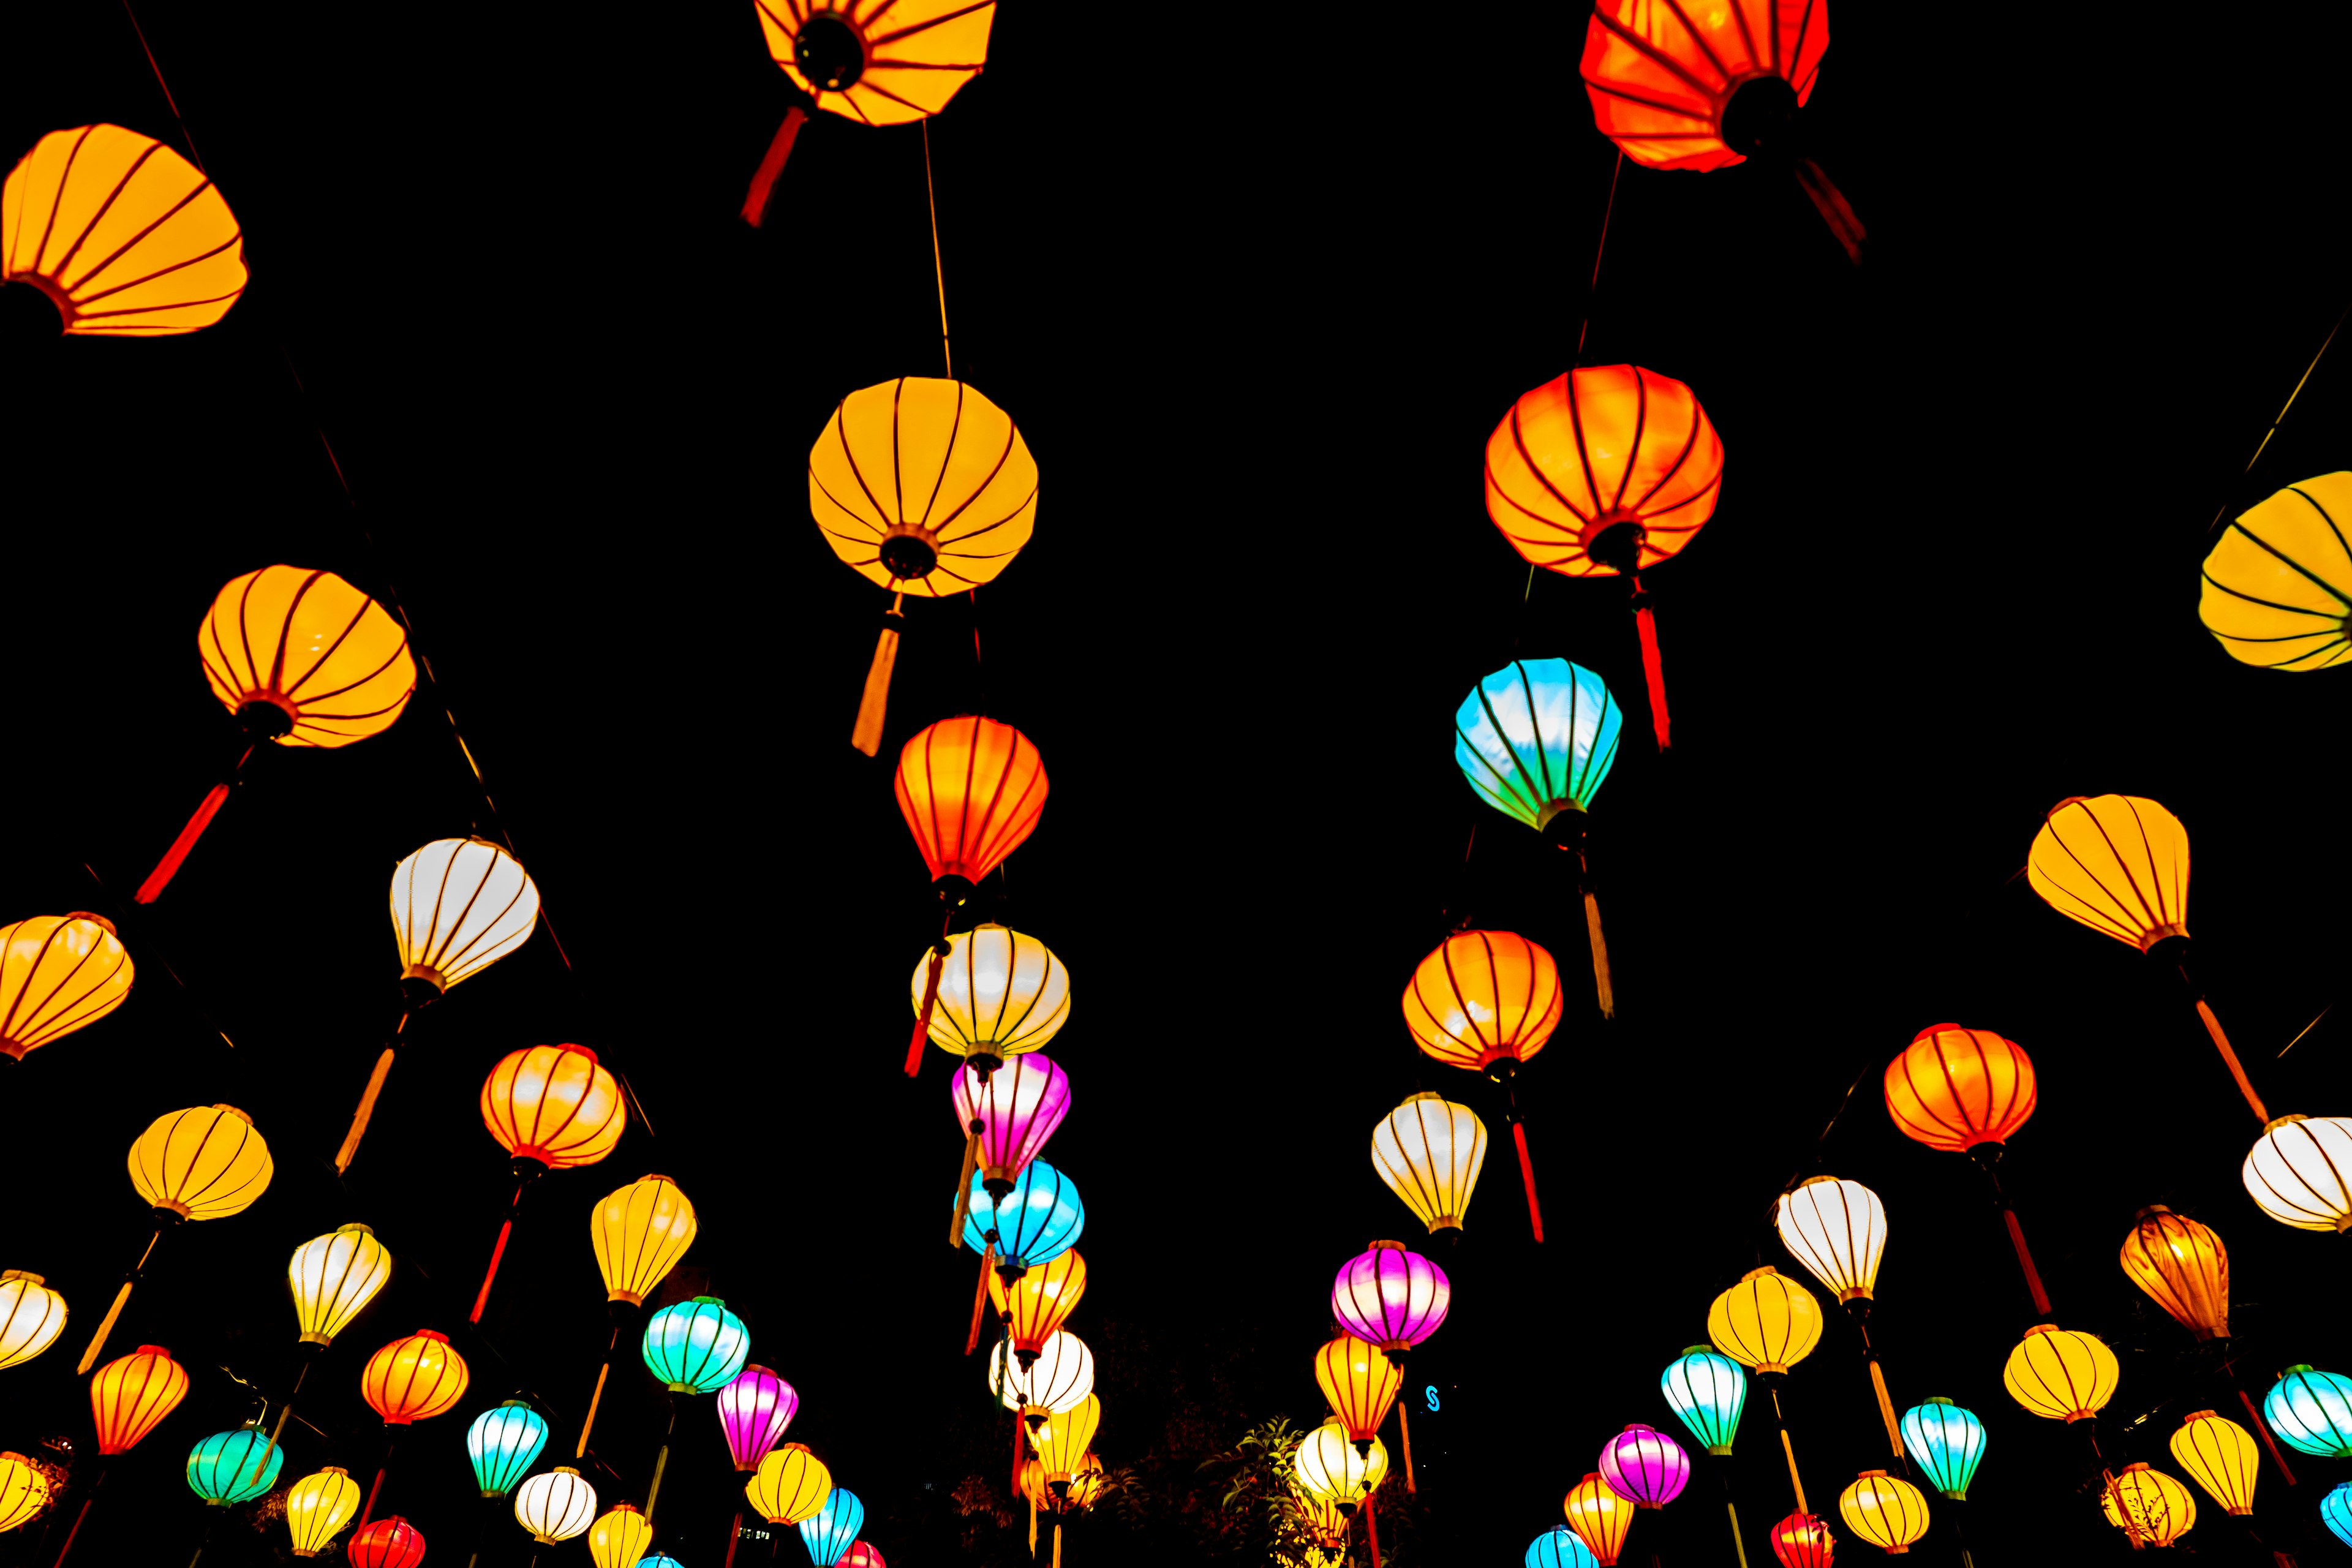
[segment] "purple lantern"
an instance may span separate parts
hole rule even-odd
[[[1003,1065],[984,1075],[968,1065],[957,1071],[951,1085],[952,1102],[960,1121],[972,1136],[971,1156],[980,1167],[986,1190],[999,1200],[1012,1193],[1021,1171],[1039,1152],[1069,1110],[1070,1093],[1066,1073],[1041,1053],[1030,1052],[1013,1056]]]
[[[797,1392],[771,1369],[751,1364],[719,1390],[714,1403],[737,1471],[752,1472],[782,1438],[797,1411]]]
[[[1356,1336],[1378,1346],[1402,1363],[1402,1352],[1424,1341],[1443,1324],[1450,1308],[1451,1282],[1435,1263],[1391,1240],[1373,1241],[1368,1250],[1344,1264],[1335,1279],[1331,1308],[1339,1321]]]
[[[1669,1436],[1649,1426],[1634,1423],[1604,1446],[1600,1457],[1599,1470],[1611,1489],[1642,1508],[1660,1508],[1678,1496],[1689,1480],[1690,1462],[1685,1451]]]

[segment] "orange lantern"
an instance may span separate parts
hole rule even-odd
[[[1517,1064],[1529,1059],[1542,1048],[1561,1019],[1564,1001],[1556,964],[1545,948],[1511,931],[1457,931],[1418,964],[1402,1004],[1409,1031],[1423,1052],[1447,1065],[1486,1072],[1498,1082],[1508,1080]]]
[[[387,1426],[404,1426],[448,1412],[462,1398],[470,1379],[467,1365],[450,1344],[446,1336],[432,1330],[421,1330],[407,1337],[386,1343],[371,1357],[362,1371],[362,1392],[368,1404],[381,1415]]]
[[[2229,1337],[2229,1268],[2227,1251],[2218,1235],[2206,1226],[2158,1205],[2139,1210],[2135,1226],[2123,1243],[2120,1260],[2127,1278],[2200,1341]]]
[[[218,321],[240,296],[247,279],[238,223],[210,179],[175,152],[151,138],[112,124],[102,123],[48,132],[16,164],[0,191],[0,283],[29,283],[57,306],[66,335],[159,336],[191,332]]]
[[[1315,1355],[1314,1374],[1327,1402],[1360,1455],[1369,1457],[1371,1443],[1395,1401],[1402,1380],[1402,1372],[1380,1347],[1343,1332],[1327,1342]]]
[[[1087,1289],[1087,1268],[1075,1248],[1066,1250],[1044,1264],[1031,1267],[1008,1285],[998,1272],[986,1273],[987,1286],[994,1309],[1012,1334],[1013,1356],[1024,1372],[1034,1365],[1047,1340],[1061,1328]]]
[[[1993,1170],[2006,1140],[2030,1118],[2036,1105],[2036,1079],[2031,1060],[2020,1046],[1995,1033],[1947,1023],[1924,1028],[1885,1070],[1884,1087],[1887,1109],[1898,1130],[1916,1141],[1940,1151],[1966,1152],[1983,1170],[1991,1185],[2036,1311],[2045,1317],[2053,1310],[2016,1215]]]
[[[86,911],[72,911],[63,916],[35,916],[0,927],[0,1057],[19,1061],[32,1050],[95,1022],[122,1005],[134,980],[134,967],[110,921]]]
[[[106,1363],[92,1375],[89,1395],[101,1455],[110,1456],[125,1453],[147,1436],[185,1397],[190,1381],[187,1373],[163,1346],[142,1345],[133,1353]]]
[[[1486,456],[1486,496],[1489,516],[1521,556],[1532,563],[1570,577],[1623,575],[1631,587],[1657,742],[1662,751],[1671,741],[1654,618],[1639,573],[1678,553],[1713,513],[1720,494],[1723,445],[1689,386],[1633,364],[1575,369],[1522,395],[1489,437]]]
[[[1587,1473],[1564,1499],[1563,1509],[1567,1523],[1604,1568],[1612,1568],[1622,1550],[1637,1505],[1616,1493],[1599,1472]]]
[[[528,1047],[502,1058],[485,1080],[478,1105],[487,1129],[510,1154],[516,1187],[468,1321],[479,1323],[524,1194],[532,1181],[550,1171],[583,1167],[600,1162],[615,1148],[627,1124],[625,1099],[614,1075],[585,1047],[565,1044]]]

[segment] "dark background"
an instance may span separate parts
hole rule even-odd
[[[2352,370],[2325,363],[2251,480],[2239,470],[2346,300],[2339,239],[2345,22],[2288,6],[2197,30],[2040,9],[2028,19],[1913,6],[1836,7],[1811,144],[1871,228],[1872,254],[1851,268],[1785,172],[1626,169],[1584,361],[1633,361],[1690,382],[1728,450],[1715,521],[1655,578],[1677,751],[1662,763],[1620,587],[1528,575],[1485,517],[1477,487],[1485,435],[1515,396],[1572,362],[1613,154],[1576,79],[1583,16],[1572,5],[1241,16],[1008,3],[985,75],[932,128],[955,367],[1019,421],[1045,481],[1038,532],[979,601],[916,604],[880,762],[846,746],[880,592],[841,568],[809,524],[804,454],[844,393],[901,374],[939,373],[921,132],[820,120],[805,129],[763,233],[733,215],[792,90],[767,59],[750,8],[394,12],[152,0],[141,16],[208,166],[245,226],[254,279],[217,329],[160,342],[10,340],[5,370],[9,686],[0,915],[120,907],[225,762],[234,742],[199,677],[193,633],[230,576],[278,560],[398,592],[439,679],[387,734],[339,752],[266,756],[156,909],[125,925],[141,979],[123,1009],[37,1054],[5,1086],[5,1265],[45,1271],[74,1306],[59,1344],[2,1378],[0,1444],[90,1446],[74,1361],[144,1230],[121,1152],[152,1117],[225,1100],[269,1138],[278,1174],[247,1214],[173,1234],[112,1340],[169,1345],[195,1374],[188,1402],[119,1468],[83,1544],[89,1561],[179,1561],[205,1521],[177,1474],[187,1447],[284,1384],[295,1326],[279,1279],[288,1251],[357,1218],[400,1262],[394,1284],[312,1373],[287,1479],[332,1462],[366,1479],[382,1429],[356,1395],[374,1346],[468,1305],[506,1192],[478,1079],[504,1052],[579,1039],[629,1076],[652,1124],[530,1194],[459,1409],[402,1440],[380,1509],[409,1515],[446,1561],[524,1562],[525,1537],[478,1516],[461,1449],[465,1422],[520,1390],[569,1451],[604,1331],[583,1216],[601,1193],[649,1169],[676,1177],[702,1217],[673,1292],[707,1285],[804,1400],[792,1436],[810,1442],[893,1563],[1018,1561],[1018,1531],[949,1500],[970,1477],[1002,1493],[1005,1428],[960,1352],[973,1262],[942,1237],[956,1134],[943,1063],[904,1081],[908,980],[934,908],[888,789],[888,761],[913,731],[982,704],[1042,748],[1053,802],[986,910],[1046,940],[1069,963],[1076,1019],[1052,1049],[1076,1110],[1046,1151],[1083,1192],[1105,1417],[1097,1449],[1159,1489],[1141,1525],[1086,1521],[1072,1563],[1174,1563],[1237,1549],[1201,1512],[1223,1484],[1191,1468],[1274,1415],[1321,1415],[1309,1363],[1334,1269],[1372,1237],[1411,1237],[1364,1155],[1372,1122],[1416,1088],[1466,1099],[1503,1135],[1496,1094],[1418,1057],[1398,1026],[1410,967],[1457,919],[1550,945],[1577,990],[1564,1025],[1522,1077],[1550,1239],[1535,1247],[1499,1141],[1468,1231],[1452,1320],[1414,1370],[1454,1391],[1416,1434],[1431,1484],[1385,1542],[1396,1560],[1511,1563],[1610,1435],[1634,1420],[1670,1426],[1656,1372],[1703,1332],[1707,1301],[1778,1251],[1765,1219],[1792,1175],[1828,1169],[1885,1196],[1893,1233],[1874,1320],[1898,1405],[1948,1394],[1991,1429],[1970,1530],[1979,1563],[2121,1555],[2078,1435],[2023,1414],[1999,1385],[2027,1303],[1976,1173],[1900,1139],[1876,1104],[1876,1074],[1924,1025],[1954,1017],[2019,1039],[2042,1075],[2005,1170],[2061,1320],[2103,1333],[2124,1358],[2108,1456],[2174,1470],[2162,1440],[2185,1413],[2235,1396],[2115,1262],[2135,1209],[2165,1201],[2212,1224],[2232,1247],[2242,1372],[2345,1364],[2343,1244],[2263,1218],[2237,1167],[2254,1131],[2176,986],[2011,882],[2042,811],[2066,795],[2149,795],[2189,823],[2199,853],[2190,915],[2220,1016],[2276,1110],[2344,1109],[2343,676],[2271,676],[2232,665],[2194,617],[2201,529],[2231,503],[2344,465]],[[1574,889],[1532,836],[1479,805],[1450,758],[1449,714],[1472,682],[1517,647],[1601,669],[1628,708],[1627,745],[1594,813],[1594,865],[1617,964],[1620,1016],[1587,1006]],[[396,998],[383,900],[390,868],[429,838],[503,827],[541,886],[570,965],[545,934],[428,1012],[346,1184],[327,1167]],[[169,140],[175,127],[115,7],[89,2],[12,16],[0,62],[0,147],[110,119]],[[1791,1419],[1817,1510],[1857,1468],[1885,1461],[1855,1340],[1837,1322],[1790,1385]],[[697,1568],[722,1554],[731,1482],[706,1401],[680,1415],[661,1543]],[[607,1397],[595,1480],[640,1500],[661,1395],[634,1372]],[[1756,1563],[1786,1478],[1752,1411],[1732,1468]],[[2261,1529],[2300,1541],[2343,1467],[2296,1459],[2291,1489],[2264,1464]],[[1675,1561],[1729,1561],[1707,1494],[1643,1521]],[[2185,1544],[2225,1562],[2261,1559],[2200,1495]],[[268,1562],[285,1539],[223,1526],[205,1562]],[[495,824],[448,732],[450,707],[488,778]]]

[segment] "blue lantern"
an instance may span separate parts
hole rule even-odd
[[[2320,1506],[2321,1518],[2329,1530],[2348,1547],[2352,1547],[2352,1480],[2340,1484],[2324,1497]]]
[[[1661,1386],[1669,1405],[1694,1437],[1711,1455],[1728,1456],[1743,1410],[1747,1391],[1746,1373],[1738,1363],[1706,1344],[1689,1348],[1662,1373]]]
[[[2323,1458],[2352,1458],[2352,1379],[2299,1363],[2285,1370],[2263,1404],[2265,1420],[2279,1438],[2303,1453]]]
[[[644,1333],[643,1354],[646,1367],[674,1393],[710,1393],[725,1385],[742,1371],[749,1359],[749,1333],[743,1322],[717,1298],[698,1297],[660,1310],[649,1318]]]
[[[1012,1192],[998,1201],[986,1192],[980,1171],[973,1173],[963,1239],[976,1252],[986,1252],[993,1230],[995,1252],[1010,1279],[1053,1259],[1072,1247],[1084,1230],[1084,1209],[1074,1184],[1043,1159],[1032,1159],[1020,1173]]]
[[[1531,1542],[1525,1557],[1525,1568],[1599,1568],[1599,1559],[1573,1531],[1564,1527],[1556,1527]]]
[[[845,1489],[835,1487],[819,1511],[797,1526],[815,1568],[834,1568],[856,1542],[866,1516],[861,1500]]]
[[[1455,761],[1475,791],[1495,808],[1540,832],[1564,812],[1580,820],[1614,762],[1622,714],[1599,676],[1564,659],[1517,660],[1482,679],[1457,710]]]
[[[521,1400],[509,1400],[478,1415],[467,1428],[467,1448],[483,1498],[505,1497],[526,1476],[547,1443],[549,1424],[533,1409]]]
[[[212,1506],[226,1506],[247,1501],[269,1492],[283,1464],[283,1452],[254,1426],[207,1436],[191,1448],[186,1469],[189,1487]]]
[[[684,1568],[684,1564],[674,1557],[665,1554],[656,1553],[640,1559],[635,1568]]]
[[[1958,1501],[1965,1501],[1968,1488],[1986,1448],[1986,1431],[1980,1420],[1973,1413],[1943,1396],[1932,1396],[1906,1412],[1898,1425],[1906,1449],[1943,1495]]]

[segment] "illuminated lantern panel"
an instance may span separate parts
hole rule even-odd
[[[2143,797],[2108,795],[2095,797],[2071,797],[2052,809],[2030,847],[2026,868],[2029,886],[2054,910],[2081,924],[2146,951],[2167,938],[2188,936],[2185,910],[2189,871],[2189,838],[2180,821],[2158,803]]]
[[[1039,1267],[1032,1268],[1009,1283],[994,1271],[988,1275],[988,1288],[994,1309],[1012,1334],[1013,1356],[1024,1371],[1034,1364],[1045,1342],[1056,1332],[1086,1292],[1087,1270],[1082,1258],[1072,1248]]]
[[[135,969],[110,921],[82,910],[61,916],[35,916],[0,927],[0,1054],[21,1060],[28,1052],[97,1021],[123,1004],[133,983]]]
[[[1487,1142],[1486,1129],[1470,1108],[1447,1100],[1433,1091],[1412,1096],[1374,1127],[1370,1151],[1377,1173],[1432,1232],[1460,1228],[1484,1162]]]
[[[1602,1447],[1599,1461],[1600,1472],[1611,1489],[1643,1508],[1659,1508],[1677,1498],[1687,1484],[1690,1473],[1689,1458],[1671,1437],[1643,1424],[1633,1424]]]
[[[283,1464],[283,1452],[254,1426],[206,1436],[191,1449],[185,1468],[190,1489],[212,1506],[225,1506],[250,1501],[273,1489]]]
[[[328,1467],[299,1479],[287,1490],[285,1514],[294,1557],[315,1558],[327,1549],[333,1539],[358,1512],[362,1500],[361,1489],[341,1467]]]
[[[2269,1121],[2244,1162],[2241,1176],[2249,1194],[2267,1215],[2291,1227],[2321,1232],[2342,1232],[2352,1228],[2352,1118],[2288,1115]]]
[[[1706,171],[1738,163],[1756,149],[1756,138],[1797,111],[1813,89],[1829,39],[1826,5],[1789,0],[1732,0],[1714,5],[1648,5],[1640,0],[1601,0],[1590,22],[1580,68],[1599,129],[1633,162],[1651,168]]]
[[[2004,1386],[2020,1405],[2035,1415],[2071,1423],[2094,1417],[2112,1398],[2119,1380],[2119,1364],[2113,1352],[2092,1333],[2061,1330],[2047,1322],[2033,1324],[2008,1357],[2003,1374]]]
[[[1598,1560],[1580,1537],[1563,1526],[1554,1528],[1536,1539],[1527,1550],[1523,1568],[1597,1568]]]
[[[416,1568],[425,1559],[426,1545],[424,1535],[404,1518],[394,1516],[373,1520],[354,1531],[345,1551],[352,1568]]]
[[[818,1511],[834,1488],[828,1468],[803,1445],[787,1442],[763,1458],[751,1479],[745,1485],[745,1495],[751,1507],[772,1525],[795,1525]]]
[[[835,1568],[854,1544],[865,1521],[866,1510],[860,1498],[845,1488],[835,1487],[819,1510],[799,1522],[798,1529],[814,1568]]]
[[[1540,833],[1563,815],[1580,822],[1614,763],[1622,725],[1622,710],[1598,674],[1564,659],[1519,659],[1485,678],[1461,703],[1455,716],[1454,762],[1475,792],[1492,807]]]
[[[1375,1436],[1361,1453],[1336,1417],[1320,1425],[1303,1440],[1293,1460],[1297,1484],[1312,1496],[1330,1500],[1342,1516],[1349,1516],[1383,1482],[1390,1464],[1384,1445]]]
[[[2287,1367],[2263,1403],[2263,1418],[2279,1438],[2299,1451],[2317,1457],[2336,1458],[2352,1458],[2352,1378],[2317,1370],[2306,1363]]]
[[[1442,1326],[1450,1309],[1451,1283],[1438,1265],[1393,1241],[1380,1240],[1341,1267],[1334,1281],[1331,1310],[1341,1326],[1402,1360],[1398,1354],[1423,1342]]]
[[[1899,1131],[1916,1141],[1940,1151],[1965,1152],[1981,1144],[2000,1145],[2031,1117],[2037,1102],[2035,1074],[2030,1058],[2020,1046],[1993,1032],[1945,1024],[1922,1030],[1885,1070],[1884,1087],[1887,1108]]]
[[[751,1364],[718,1392],[715,1406],[735,1468],[740,1472],[753,1472],[781,1440],[797,1411],[798,1396],[793,1386],[770,1369]]]
[[[181,1403],[189,1389],[189,1375],[162,1346],[142,1345],[133,1353],[100,1366],[91,1377],[89,1397],[101,1455],[118,1455],[131,1450]]]
[[[588,1533],[588,1549],[595,1568],[635,1568],[650,1548],[655,1528],[634,1505],[625,1501],[617,1503],[594,1521]]]
[[[1738,1363],[1706,1345],[1688,1347],[1661,1375],[1661,1387],[1668,1404],[1693,1436],[1710,1455],[1729,1456],[1747,1397],[1747,1377]]]
[[[289,1262],[289,1283],[299,1323],[301,1342],[328,1345],[379,1293],[390,1277],[392,1257],[366,1225],[352,1224],[308,1241],[296,1249]]]
[[[1874,1193],[1858,1182],[1817,1175],[1781,1195],[1776,1210],[1775,1227],[1792,1256],[1843,1302],[1870,1299],[1888,1232],[1884,1206]]]
[[[1071,1099],[1068,1079],[1062,1069],[1041,1053],[1028,1053],[984,1074],[975,1064],[961,1067],[951,1080],[951,1102],[961,1128],[977,1129],[979,1173],[984,1189],[1001,1196],[1011,1194],[1019,1172],[1034,1159],[1067,1114]]]
[[[971,1177],[963,1240],[975,1253],[983,1255],[992,1246],[1002,1268],[1013,1277],[1062,1255],[1084,1234],[1085,1210],[1074,1183],[1044,1159],[1034,1158],[1018,1173],[1012,1190],[1000,1201],[986,1190],[982,1173],[976,1171]]]
[[[1906,1449],[1938,1491],[1956,1501],[1965,1501],[1967,1489],[1982,1458],[1987,1443],[1984,1424],[1973,1413],[1943,1396],[1933,1396],[1906,1412],[1898,1426]]]
[[[0,1451],[0,1534],[16,1529],[39,1515],[49,1500],[52,1483],[25,1455],[13,1451]]]
[[[2229,1268],[2227,1251],[2218,1235],[2203,1224],[2158,1205],[2141,1210],[2121,1249],[2120,1264],[2130,1280],[2201,1341],[2229,1336]]]
[[[1038,467],[1011,417],[977,390],[959,381],[908,376],[855,391],[844,398],[810,451],[809,498],[812,514],[835,556],[872,582],[911,596],[940,597],[960,594],[996,578],[1029,539],[1034,525],[1039,483]]]
[[[1102,1403],[1091,1394],[1066,1411],[1057,1412],[1034,1435],[1034,1445],[1044,1466],[1046,1482],[1057,1496],[1065,1494],[1068,1484],[1083,1466],[1099,1426]],[[1387,1457],[1376,1441],[1372,1451],[1378,1469],[1384,1474]],[[1321,1431],[1333,1430],[1328,1423]]]
[[[838,1568],[887,1568],[886,1559],[878,1550],[868,1542],[860,1541],[854,1543],[839,1561]]]
[[[1926,1533],[1930,1521],[1928,1504],[1923,1492],[1909,1482],[1878,1470],[1865,1470],[1839,1495],[1840,1515],[1856,1535],[1891,1554],[1902,1554]]]
[[[594,1164],[614,1151],[626,1126],[625,1102],[615,1078],[587,1047],[568,1044],[526,1047],[502,1058],[485,1080],[478,1105],[486,1128],[515,1159],[534,1161],[551,1171]]]
[[[478,1415],[469,1426],[467,1439],[468,1457],[483,1498],[505,1496],[519,1484],[545,1447],[549,1429],[545,1419],[522,1400],[509,1400]]]
[[[1797,1512],[1784,1518],[1773,1529],[1769,1538],[1776,1557],[1783,1568],[1832,1568],[1836,1538],[1822,1519],[1809,1513]]]
[[[502,847],[481,838],[451,838],[430,842],[398,863],[391,881],[390,906],[405,980],[422,980],[439,994],[517,950],[529,938],[537,920],[541,897],[519,860]]]
[[[171,1112],[156,1119],[132,1145],[127,1160],[132,1185],[148,1204],[188,1220],[205,1221],[235,1215],[251,1205],[268,1189],[275,1166],[266,1142],[245,1112],[225,1104]]]
[[[2245,511],[2225,530],[2203,563],[2200,618],[2232,658],[2246,664],[2289,672],[2327,668],[2352,658],[2352,472],[2336,472],[2290,486]]]
[[[572,1467],[560,1467],[526,1479],[516,1489],[514,1509],[515,1520],[541,1544],[551,1544],[579,1536],[588,1531],[596,1515],[597,1499],[593,1488]]]
[[[2177,1480],[2140,1461],[2119,1469],[2102,1499],[2103,1510],[2111,1524],[2134,1532],[2147,1543],[2159,1547],[2169,1546],[2195,1524],[2196,1507],[2192,1494]]]
[[[843,0],[837,4],[814,4],[808,0],[754,0],[772,60],[824,110],[868,124],[903,123],[936,114],[984,66],[995,5],[989,0]]]
[[[666,1307],[651,1315],[644,1331],[642,1352],[646,1366],[673,1393],[711,1393],[728,1385],[743,1369],[748,1360],[749,1334],[744,1323],[718,1299],[705,1296]]]
[[[989,1371],[989,1386],[1005,1408],[1022,1410],[1033,1427],[1048,1414],[1070,1410],[1092,1394],[1096,1365],[1089,1348],[1075,1335],[1062,1330],[1048,1337],[1034,1360],[1028,1366],[1008,1365],[1002,1341],[992,1354]]]
[[[1569,576],[1627,574],[1651,567],[1680,552],[1713,513],[1721,490],[1723,443],[1688,385],[1633,364],[1576,368],[1521,395],[1486,443],[1485,483],[1488,515],[1524,560]]]
[[[1067,970],[1042,942],[998,924],[985,923],[949,937],[950,955],[943,961],[927,1034],[934,1044],[991,1070],[1010,1057],[1044,1047],[1068,1020],[1071,1002]],[[920,1017],[931,959],[928,952],[917,964],[911,982],[910,999],[914,1014]]]
[[[1314,1375],[1335,1417],[1360,1451],[1366,1451],[1397,1397],[1403,1373],[1378,1346],[1345,1332],[1327,1342],[1314,1356]]]
[[[362,1369],[362,1394],[389,1426],[405,1425],[447,1412],[461,1399],[469,1383],[469,1368],[444,1334],[429,1330],[423,1330],[380,1348]]]
[[[670,1177],[649,1174],[606,1195],[591,1214],[591,1240],[610,1300],[640,1306],[688,1249],[699,1227],[692,1205]]]
[[[2333,1534],[2348,1547],[2352,1547],[2352,1481],[2340,1483],[2323,1498],[2320,1510],[2323,1521]]]
[[[43,1276],[14,1269],[0,1273],[0,1370],[19,1365],[42,1354],[62,1332],[68,1311],[63,1296],[47,1286]]]
[[[1569,1528],[1580,1539],[1602,1568],[1613,1568],[1622,1551],[1635,1511],[1635,1503],[1615,1492],[1599,1472],[1588,1473],[1564,1498],[1563,1508]]]
[[[2253,1436],[2242,1426],[2210,1410],[2190,1413],[2169,1438],[2168,1448],[2178,1463],[2231,1515],[2250,1516],[2258,1476],[2259,1452]]]
[[[1717,1296],[1710,1306],[1707,1321],[1708,1337],[1714,1347],[1760,1375],[1780,1375],[1811,1353],[1820,1340],[1824,1321],[1819,1305],[1803,1286],[1766,1265],[1748,1272],[1736,1286]]]
[[[1047,796],[1048,784],[1037,747],[1017,729],[982,717],[967,715],[937,721],[913,736],[903,748],[893,784],[902,815],[941,895],[958,903],[1034,830]]]
[[[381,732],[395,722],[415,689],[417,670],[403,626],[373,599],[333,573],[278,563],[237,577],[223,587],[198,629],[198,649],[206,681],[215,697],[249,728],[288,747],[339,748]]]
[[[1554,958],[1541,946],[1508,931],[1465,931],[1455,933],[1418,965],[1402,1002],[1407,1027],[1424,1054],[1451,1066],[1479,1070],[1498,1060],[1525,1061],[1543,1048],[1561,1017],[1564,1002]]]

